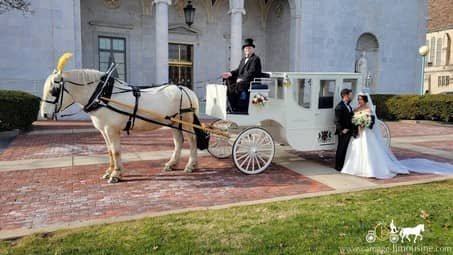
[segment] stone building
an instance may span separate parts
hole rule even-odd
[[[192,0],[196,10],[194,24],[189,28],[185,23],[183,10],[187,0],[33,0],[32,4],[33,14],[22,15],[16,12],[10,12],[0,15],[0,47],[0,89],[20,89],[40,95],[43,81],[54,68],[58,57],[67,50],[75,53],[67,68],[91,68],[104,70],[113,59],[119,64],[118,71],[120,77],[132,84],[147,84],[171,81],[185,84],[193,89],[203,100],[205,93],[205,85],[208,80],[214,80],[224,71],[237,66],[241,57],[242,39],[250,37],[255,39],[256,53],[261,57],[264,71],[345,72],[354,72],[356,63],[362,52],[367,52],[369,85],[374,93],[415,93],[421,81],[421,58],[418,54],[418,48],[425,43],[426,12],[427,8],[425,0],[215,0]]]
[[[428,29],[426,39],[426,45],[428,46],[429,50],[428,54],[425,59],[425,77],[424,84],[425,90],[432,94],[445,93],[453,93],[453,41],[453,0],[429,0],[429,9]]]

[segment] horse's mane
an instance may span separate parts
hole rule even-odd
[[[79,83],[83,84],[87,84],[91,82],[95,82],[100,80],[100,78],[104,73],[97,70],[91,69],[72,69],[74,70],[70,70],[63,72],[63,76],[68,80]]]

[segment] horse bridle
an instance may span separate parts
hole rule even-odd
[[[61,76],[59,81],[54,80],[53,83],[54,85],[50,92],[51,97],[52,96],[56,98],[52,101],[48,100],[40,100],[42,101],[51,104],[55,105],[53,117],[56,118],[56,114],[67,109],[75,103],[74,99],[72,95],[65,87],[65,83],[69,83],[78,86],[85,86],[85,84],[78,83],[64,80]],[[71,96],[72,100],[72,102],[67,106],[63,109],[62,110],[62,105],[64,97],[65,92]],[[94,81],[92,82],[86,83],[86,85],[92,84],[96,82]]]

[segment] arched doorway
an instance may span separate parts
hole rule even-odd
[[[358,69],[358,65],[359,59],[364,57],[366,61],[366,68],[367,72],[366,74],[362,74],[363,80],[362,82],[371,89],[372,92],[376,91],[377,83],[378,85],[378,80],[380,75],[379,62],[379,44],[376,36],[370,33],[363,33],[358,39],[356,45],[356,54],[355,58],[356,62],[356,71],[360,71]]]

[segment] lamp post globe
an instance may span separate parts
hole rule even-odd
[[[428,46],[424,45],[420,47],[419,50],[419,54],[422,56],[426,56],[428,54],[429,50]]]

